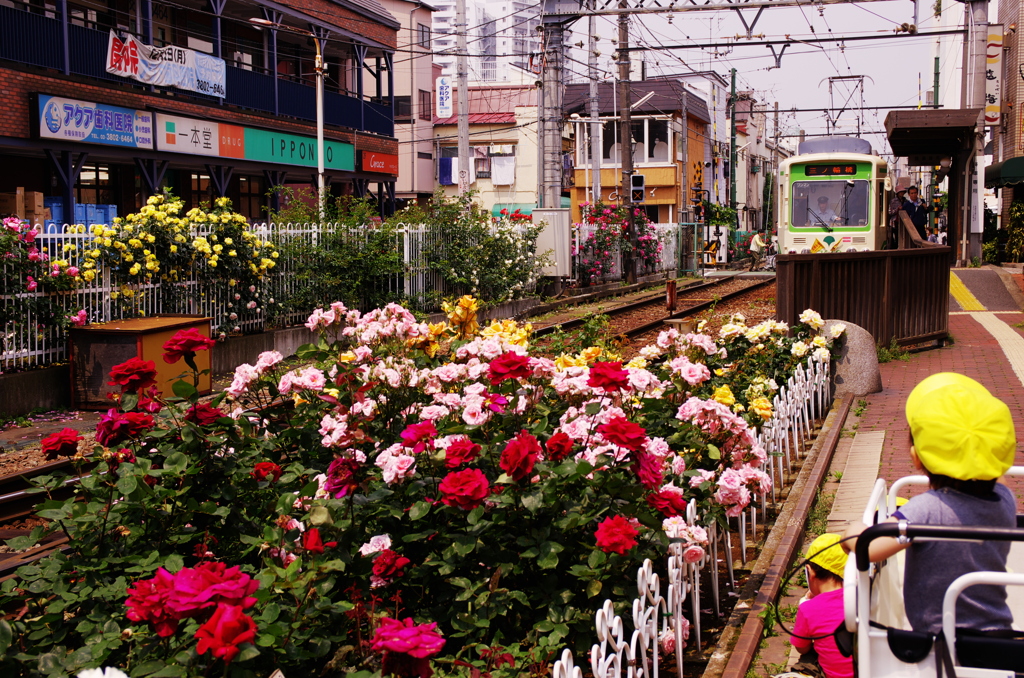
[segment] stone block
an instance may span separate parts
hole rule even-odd
[[[882,391],[883,387],[877,356],[875,339],[868,331],[855,324],[838,320],[827,320],[824,330],[827,337],[833,326],[841,324],[846,326],[842,345],[838,355],[832,362],[834,396],[861,396]]]

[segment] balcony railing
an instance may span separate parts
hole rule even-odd
[[[64,67],[61,20],[0,5],[0,59],[38,67],[62,71]],[[316,120],[315,87],[278,78],[278,106],[275,112],[273,75],[226,65],[226,94],[223,103],[267,113],[276,113],[311,122]],[[328,91],[324,100],[324,118],[326,123],[388,136],[394,136],[392,107]],[[144,89],[149,88],[142,83],[106,73],[105,58],[110,33],[68,24],[69,73]],[[217,98],[173,88],[175,95],[207,102],[220,102]]]

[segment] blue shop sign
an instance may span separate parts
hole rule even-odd
[[[38,98],[38,132],[40,138],[134,148],[153,149],[153,113],[145,111],[40,94]]]

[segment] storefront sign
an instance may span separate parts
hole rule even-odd
[[[189,118],[158,113],[156,117],[156,148],[162,151],[214,157],[232,158],[269,163],[313,167],[317,166],[317,143],[315,138],[238,126],[220,122]],[[353,171],[355,167],[354,147],[350,144],[325,140],[324,145],[326,169]]]
[[[1003,48],[1003,26],[999,24],[989,24],[986,51],[986,74],[985,108],[984,119],[985,125],[1001,125],[1001,83]]]
[[[39,94],[38,99],[38,132],[40,138],[135,148],[153,149],[153,114],[150,112]]]
[[[399,159],[397,155],[378,153],[366,151],[361,151],[361,171],[384,173],[396,175],[399,173]]]
[[[218,97],[224,97],[226,90],[226,72],[224,60],[204,53],[176,46],[158,47],[144,44],[130,34],[122,41],[112,29],[109,36],[106,58],[106,71],[112,74],[134,79],[151,85],[168,86]]]
[[[436,114],[438,118],[448,118],[453,116],[453,103],[451,77],[446,76],[436,78]]]

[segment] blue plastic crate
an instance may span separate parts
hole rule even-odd
[[[75,204],[75,214],[74,223],[79,224],[84,224],[88,225],[88,214],[87,205],[81,204]]]

